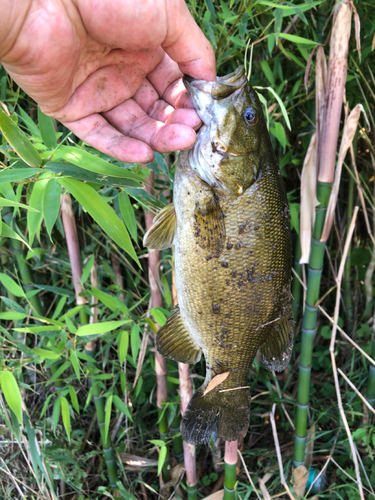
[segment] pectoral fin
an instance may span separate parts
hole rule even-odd
[[[157,349],[162,355],[166,357],[182,363],[195,363],[199,361],[202,352],[200,348],[191,337],[184,324],[180,314],[180,310],[178,308],[173,315],[168,319],[165,325],[158,331],[156,339],[156,345]]]
[[[148,230],[143,239],[143,246],[152,249],[158,249],[160,250],[170,248],[173,244],[174,237],[176,232],[177,224],[177,219],[173,203],[168,205],[155,216],[152,227]]]
[[[208,255],[218,258],[224,246],[226,232],[225,227],[224,216],[219,203],[214,194],[205,204],[198,203],[194,215],[195,220],[194,227],[194,234],[197,244],[202,248],[206,250]]]
[[[289,315],[283,315],[279,320],[271,324],[270,327],[266,342],[260,347],[261,360],[264,365],[269,369],[277,371],[281,371],[285,369],[289,362],[293,347],[294,338],[292,321],[289,319]]]

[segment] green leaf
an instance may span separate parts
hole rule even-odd
[[[140,188],[142,187],[140,183],[131,179],[99,174],[85,170],[69,163],[55,162],[46,162],[45,168],[59,175],[62,175],[85,181],[102,185],[120,187]]]
[[[78,380],[80,380],[80,368],[78,359],[77,352],[76,350],[71,350],[70,353],[70,359],[75,373]]]
[[[0,128],[4,136],[9,143],[20,157],[29,165],[33,167],[41,167],[44,162],[36,149],[23,132],[6,113],[0,105]]]
[[[40,348],[34,348],[33,351],[41,358],[51,359],[55,360],[60,358],[60,354],[57,353],[53,351]]]
[[[70,427],[71,427],[70,423],[70,419],[69,404],[66,398],[62,396],[61,397],[61,407],[62,417],[63,423],[68,437],[69,443],[70,441]]]
[[[0,383],[1,387],[5,400],[16,416],[22,426],[22,400],[20,391],[16,380],[12,372],[8,371],[2,371],[0,375]]]
[[[118,321],[110,321],[85,325],[79,327],[76,333],[77,336],[82,336],[102,334],[109,332],[118,328],[129,322],[129,320],[122,320]]]
[[[92,266],[93,266],[95,257],[94,254],[88,259],[88,260],[85,265],[82,272],[81,279],[81,283],[84,284],[88,278],[91,272]]]
[[[164,314],[160,309],[161,308],[152,308],[150,312],[156,321],[161,327],[164,326],[167,320]]]
[[[118,199],[119,205],[122,217],[129,232],[133,238],[136,243],[137,241],[137,227],[135,215],[133,206],[130,201],[129,197],[125,191],[123,191],[119,194]]]
[[[319,45],[319,43],[305,38],[294,35],[284,33],[280,33],[279,36],[280,37],[297,44],[298,45],[305,45],[314,46]]]
[[[263,59],[260,64],[261,64],[262,69],[267,79],[274,88],[276,85],[274,77],[271,69],[268,63],[265,59]]]
[[[109,294],[94,287],[90,287],[90,292],[93,296],[97,298],[105,305],[114,312],[114,311],[119,310],[125,315],[129,315],[129,311],[125,304],[115,297]]]
[[[27,223],[29,234],[29,241],[31,246],[34,240],[35,235],[37,235],[38,242],[40,239],[40,230],[43,219],[43,208],[44,192],[48,183],[48,179],[42,179],[35,182],[29,201],[29,206],[35,210],[33,211],[28,211],[27,216]]]
[[[27,316],[25,313],[13,311],[6,311],[0,313],[0,319],[5,320],[10,320],[14,321],[21,320],[27,317]]]
[[[106,176],[112,176],[122,178],[132,179],[139,182],[143,182],[143,178],[126,169],[121,168],[114,165],[77,147],[65,146],[60,146],[54,155],[53,160],[61,158],[81,168]]]
[[[280,107],[289,130],[291,130],[291,126],[288,115],[287,111],[281,99],[278,95],[273,88],[269,87],[264,87],[256,86],[255,89],[259,89],[268,90],[274,95]]]
[[[23,208],[33,212],[37,212],[39,211],[29,206],[10,200],[3,198],[0,197],[0,207],[12,207]]]
[[[64,364],[59,367],[56,371],[49,379],[46,385],[48,385],[55,381],[55,380],[59,379],[63,372],[69,367],[70,367],[70,361],[66,361]]]
[[[22,242],[23,243],[31,250],[32,250],[28,243],[20,237],[18,233],[17,233],[7,225],[4,222],[0,221],[1,230],[0,233],[2,237],[15,239]]]
[[[70,397],[73,407],[78,414],[80,413],[79,406],[79,404],[76,391],[74,387],[72,386],[70,386],[69,393]]]
[[[60,207],[61,186],[60,185],[57,178],[53,178],[48,180],[45,186],[44,190],[43,207],[43,211],[45,223],[48,234],[51,240],[51,233],[57,219],[59,213]]]
[[[25,124],[27,128],[33,137],[40,138],[41,138],[40,130],[30,116],[24,111],[20,105],[18,105],[18,110],[21,118]]]
[[[58,424],[60,413],[61,403],[61,399],[59,396],[55,401],[53,406],[52,417],[52,427],[54,432],[55,432]]]
[[[93,188],[79,181],[65,177],[58,180],[77,200],[83,207],[94,219],[105,232],[124,250],[136,261],[140,268],[141,267],[127,231],[124,225],[114,211]]]
[[[148,209],[154,210],[159,210],[167,206],[160,200],[159,200],[143,189],[124,188],[124,190],[132,197]]]
[[[9,276],[3,273],[0,273],[0,280],[6,289],[10,291],[11,293],[17,297],[23,297],[26,295],[25,294],[22,288]]]
[[[111,417],[112,403],[113,396],[111,394],[107,399],[105,407],[105,412],[104,431],[104,437],[105,441],[107,441]]]
[[[161,446],[158,459],[158,475],[160,475],[162,471],[162,469],[164,465],[167,454],[167,448],[165,444],[162,446]]]
[[[129,421],[133,421],[130,412],[128,408],[123,402],[117,395],[114,395],[113,398],[113,402],[118,409],[123,413],[131,420]]]
[[[52,118],[45,115],[38,106],[38,120],[40,132],[45,145],[50,149],[54,149],[57,147],[56,134],[54,129],[53,122]]]
[[[134,324],[131,331],[131,335],[130,339],[131,341],[131,345],[132,357],[134,361],[134,363],[136,363],[140,345],[140,331],[139,326],[138,324]]]
[[[128,351],[129,339],[129,332],[124,330],[120,332],[120,341],[118,351],[120,364],[123,365],[125,359]]]
[[[11,182],[15,182],[23,180],[28,179],[35,176],[39,172],[33,168],[19,168],[21,169],[13,168],[8,168],[0,171],[0,183]]]
[[[284,149],[284,151],[287,143],[287,141],[284,128],[279,122],[274,122],[271,128],[270,129],[270,133],[272,133],[280,143]]]

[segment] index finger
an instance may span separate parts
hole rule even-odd
[[[166,53],[178,64],[181,71],[195,78],[211,81],[216,81],[216,63],[213,49],[209,42],[194,20],[183,0],[167,0],[168,32],[162,46]]]

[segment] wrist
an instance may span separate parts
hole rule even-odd
[[[31,6],[32,0],[14,0],[10,2],[7,0],[0,0],[0,61],[6,58],[7,53],[11,50],[16,41],[24,23]]]

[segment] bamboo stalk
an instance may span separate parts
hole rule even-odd
[[[303,271],[303,264],[300,263],[301,255],[302,255],[301,248],[301,243],[298,234],[295,242],[294,261],[294,265],[293,265],[295,273],[300,279],[300,280],[294,277],[292,283],[292,290],[293,302],[292,300],[293,318],[295,323],[297,322],[301,304],[302,298],[302,290],[301,283]]]
[[[306,441],[311,367],[313,345],[317,324],[318,303],[326,242],[328,235],[322,241],[322,235],[335,169],[335,162],[339,129],[347,69],[348,46],[350,34],[351,12],[351,4],[346,1],[342,3],[336,2],[336,16],[334,20],[330,44],[324,119],[321,123],[321,130],[317,130],[318,136],[318,172],[317,197],[319,204],[316,208],[316,212],[308,271],[305,307],[302,325],[302,340],[298,384],[294,457],[294,466],[297,467],[305,463],[305,445]]]
[[[81,282],[82,270],[82,264],[77,231],[75,218],[73,211],[71,198],[69,194],[65,193],[61,195],[61,212],[64,228],[71,267],[77,305],[83,305],[87,303],[86,299],[80,295],[83,290]],[[103,398],[101,396],[101,389],[94,377],[90,377],[90,382],[92,386],[94,403],[96,411],[104,457],[106,462],[108,475],[111,486],[115,487],[118,479],[115,455],[109,434],[106,437],[104,432],[105,422],[105,407]],[[90,340],[85,347],[85,353],[93,359],[94,366],[97,367],[95,359],[96,349],[96,343]],[[89,323],[89,318],[86,312],[81,309],[80,318],[81,324],[85,324]],[[91,277],[96,283],[92,282],[93,286],[97,286],[97,280],[96,269],[91,272]],[[94,304],[94,308],[93,321],[97,316],[97,309]],[[95,263],[92,267],[95,268]]]
[[[225,441],[225,447],[224,460],[225,464],[224,489],[224,500],[234,500],[236,497],[236,482],[237,484],[236,475],[237,458],[238,440],[234,441]]]
[[[167,400],[167,382],[166,378],[167,372],[166,359],[155,349],[155,365],[157,388],[157,405],[159,417],[159,429],[160,437],[163,441],[167,441],[168,431],[168,421],[166,411],[162,411]],[[158,284],[159,272],[159,265],[161,257],[161,251],[154,249],[148,249],[148,264],[149,280],[151,296],[151,307],[163,307],[163,298]],[[167,454],[163,468],[163,479],[165,482],[170,481],[169,448],[167,445]],[[146,231],[152,227],[154,215],[152,212],[145,210],[145,219]],[[145,189],[152,195],[153,189],[154,174],[152,171],[146,180]]]

